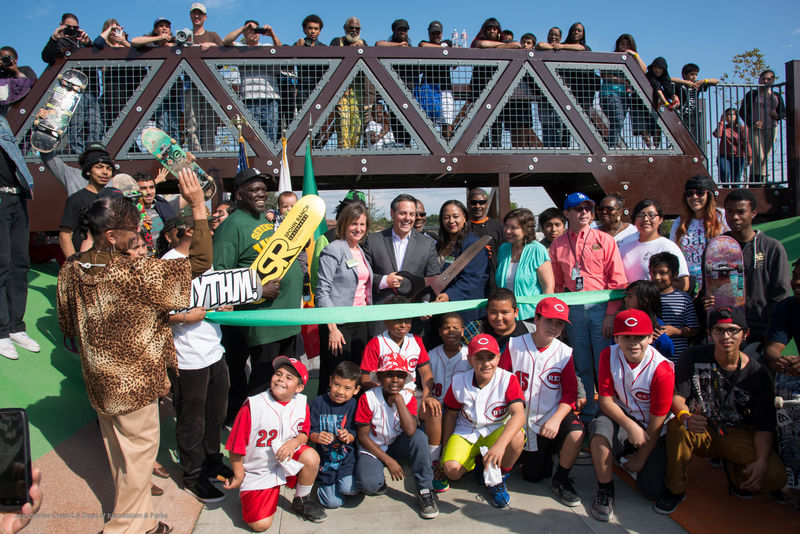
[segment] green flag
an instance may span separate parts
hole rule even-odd
[[[304,195],[311,194],[318,195],[318,190],[315,180],[311,155],[311,139],[309,135],[306,151],[304,170],[304,176],[302,194]],[[309,248],[312,252],[309,257],[313,254],[314,242],[328,230],[326,219],[324,217],[315,231]]]

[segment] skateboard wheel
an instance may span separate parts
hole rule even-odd
[[[39,119],[35,119],[33,123],[33,126],[36,127],[38,126],[40,121]]]
[[[775,397],[775,402],[774,402],[776,410],[777,409],[781,409],[783,406],[783,398],[781,397]]]
[[[57,79],[59,82],[62,81],[63,77],[62,73],[61,75],[60,73],[57,77]]]

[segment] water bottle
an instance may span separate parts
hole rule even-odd
[[[467,32],[466,28],[463,28],[461,34],[461,42],[462,42],[461,46],[465,48],[469,47],[467,38],[468,40]]]
[[[454,28],[451,37],[451,39],[453,43],[453,47],[459,47],[459,34],[457,28]]]

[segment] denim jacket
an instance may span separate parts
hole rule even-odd
[[[9,124],[4,115],[0,115],[0,146],[9,156],[15,164],[17,169],[16,175],[19,183],[21,184],[23,191],[21,196],[28,199],[32,198],[34,183],[33,178],[29,171],[23,156],[17,144]]]

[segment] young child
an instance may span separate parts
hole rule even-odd
[[[519,381],[526,407],[526,432],[528,439],[521,457],[523,476],[528,481],[537,482],[552,475],[552,456],[558,451],[558,466],[551,484],[552,491],[566,506],[575,507],[581,502],[568,475],[581,448],[584,434],[583,425],[574,412],[577,396],[577,378],[572,357],[572,349],[557,339],[569,321],[569,307],[556,297],[547,297],[538,302],[535,312],[534,320],[536,332],[511,339],[499,362],[499,367],[515,374]]]
[[[681,353],[688,347],[690,339],[696,336],[699,331],[699,324],[695,308],[691,298],[688,294],[673,287],[673,281],[679,270],[679,261],[676,255],[666,252],[662,252],[653,255],[649,261],[649,267],[650,277],[660,291],[661,308],[661,317],[665,325],[658,331],[669,336],[674,346],[673,356],[669,360],[676,362]]]
[[[540,228],[545,237],[539,242],[549,249],[552,242],[564,233],[566,226],[566,218],[562,210],[555,208],[549,208],[540,213],[538,221]]]
[[[483,465],[492,468],[499,468],[502,475],[500,482],[489,487],[492,505],[501,509],[509,505],[510,499],[505,482],[523,449],[525,438],[523,427],[525,423],[525,413],[522,390],[516,376],[498,367],[500,351],[495,339],[487,334],[480,334],[471,340],[468,347],[468,357],[472,370],[454,375],[452,383],[445,396],[444,435],[446,443],[442,459],[443,470],[449,479],[457,480],[476,467],[476,460],[482,446],[489,449],[483,456]],[[483,478],[478,471],[479,483],[483,484]]]
[[[615,458],[625,457],[624,469],[636,475],[637,488],[644,497],[654,501],[661,495],[666,471],[665,443],[663,437],[673,398],[675,376],[672,363],[652,348],[653,326],[647,314],[640,310],[624,310],[615,317],[613,331],[615,343],[600,354],[598,390],[601,414],[590,423],[590,446],[599,488],[591,508],[592,516],[601,521],[610,521],[613,516],[615,491],[612,476],[612,463]]]
[[[360,370],[357,364],[349,361],[343,361],[336,366],[329,380],[329,389],[327,393],[316,398],[312,403],[310,411],[311,421],[309,439],[316,444],[321,457],[321,465],[317,478],[318,486],[317,495],[320,502],[325,508],[337,508],[343,505],[345,497],[359,493],[354,483],[356,426],[355,415],[357,402],[354,397],[360,389]]]
[[[455,374],[469,370],[471,367],[467,358],[467,348],[462,344],[461,339],[464,329],[463,321],[459,313],[454,312],[442,315],[438,332],[443,344],[436,347],[429,352],[430,361],[433,377],[433,394],[439,403],[439,410],[427,419],[425,425],[425,431],[428,437],[430,451],[435,475],[439,477],[434,479],[433,486],[434,491],[439,492],[446,491],[449,487],[449,483],[440,471],[439,467],[440,463],[442,430],[442,417],[441,404]]]
[[[647,314],[650,319],[651,323],[657,331],[652,342],[653,348],[668,359],[672,358],[675,352],[674,345],[671,338],[660,330],[666,325],[661,318],[662,311],[661,304],[661,298],[658,287],[654,282],[647,280],[637,280],[629,285],[626,289],[624,300],[626,309],[635,309],[643,311]]]
[[[506,288],[495,288],[490,291],[487,300],[487,316],[482,329],[484,333],[491,335],[496,340],[500,352],[504,351],[510,338],[527,334],[529,330],[523,321],[518,321],[518,308],[516,298],[513,292]]]
[[[305,395],[301,394],[308,380],[308,371],[298,359],[280,356],[273,361],[274,371],[269,390],[248,398],[236,416],[226,447],[229,452],[234,476],[225,483],[225,489],[239,488],[243,519],[253,531],[262,532],[271,526],[277,507],[281,486],[297,487],[291,510],[304,519],[313,522],[323,522],[328,517],[321,506],[309,498],[319,468],[320,458],[316,451],[307,445],[310,428],[310,414]],[[297,466],[291,460],[303,466],[295,473]]]
[[[359,399],[355,419],[358,430],[359,452],[355,469],[356,485],[367,495],[383,494],[386,490],[384,467],[388,469],[393,480],[402,480],[406,474],[396,459],[401,458],[410,460],[417,490],[421,516],[426,519],[433,519],[440,514],[432,490],[433,475],[426,436],[416,425],[417,403],[413,393],[405,387],[411,376],[407,360],[395,352],[380,355],[376,369],[372,374],[371,380],[381,385],[368,390]]]

